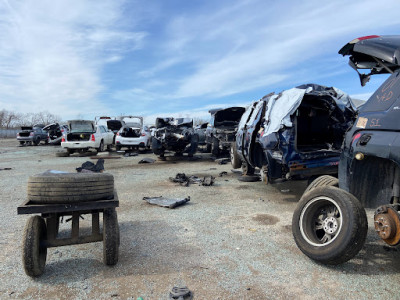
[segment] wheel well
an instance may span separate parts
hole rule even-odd
[[[252,152],[252,161],[255,166],[259,168],[260,168],[267,163],[266,162],[263,150],[260,144],[256,142]]]
[[[375,208],[378,206],[391,203],[393,194],[393,185],[395,178],[395,172],[399,167],[396,163],[390,160],[376,157],[365,157],[362,161],[354,160],[351,166],[349,181],[349,191],[361,202],[364,207],[371,208]],[[399,177],[396,180],[399,184]]]

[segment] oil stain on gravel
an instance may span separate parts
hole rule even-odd
[[[259,214],[255,216],[254,215],[253,220],[254,220],[264,225],[275,225],[278,221],[279,223],[279,218],[275,216],[267,214]]]

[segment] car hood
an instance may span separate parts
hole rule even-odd
[[[67,122],[67,123],[70,130],[70,133],[92,133],[96,132],[94,121],[86,120],[71,120]]]
[[[229,107],[231,108],[222,109],[214,113],[214,127],[216,128],[226,126],[232,127],[236,127],[238,124],[242,116],[245,111],[245,107]]]
[[[264,127],[264,134],[265,136],[278,131],[284,127],[293,127],[291,117],[297,110],[306,94],[320,96],[322,102],[327,96],[332,97],[337,107],[345,114],[354,115],[356,108],[349,95],[334,87],[327,87],[315,84],[305,84],[295,88],[289,89],[277,94],[269,94],[263,97],[260,101],[266,101],[266,107]]]
[[[378,74],[391,73],[400,68],[400,35],[390,35],[382,36],[372,35],[355,39],[348,43],[339,50],[339,54],[344,56],[349,55],[349,63],[352,68],[356,70],[359,74],[362,86],[363,86],[368,82],[371,75]],[[370,69],[370,74],[360,74],[357,69]]]
[[[53,130],[59,128],[59,124],[57,123],[54,123],[47,125],[44,127],[43,128],[44,131],[48,131]]]

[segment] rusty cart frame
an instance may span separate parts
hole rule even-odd
[[[106,265],[115,265],[118,261],[119,246],[120,240],[116,208],[119,204],[117,192],[114,189],[114,198],[103,200],[63,204],[33,204],[29,200],[18,206],[17,211],[18,215],[25,214],[37,214],[28,219],[24,230],[22,262],[27,275],[34,277],[40,276],[44,271],[47,253],[47,248],[96,242],[103,241],[103,260]],[[85,214],[92,214],[91,235],[81,236],[79,224],[80,217]],[[71,233],[69,237],[58,237],[60,217],[71,216]],[[102,233],[100,230],[100,213],[103,213],[103,227]]]

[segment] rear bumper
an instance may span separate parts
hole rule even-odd
[[[149,138],[147,137],[129,138],[125,138],[118,136],[117,136],[115,140],[115,144],[119,146],[137,146],[144,147],[149,144]]]
[[[81,149],[96,148],[95,142],[91,142],[89,141],[87,142],[62,142],[61,145],[62,148],[73,149]]]
[[[31,142],[33,141],[34,137],[29,136],[27,137],[17,137],[17,139],[18,141]]]

